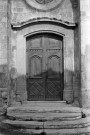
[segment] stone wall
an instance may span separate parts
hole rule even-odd
[[[81,102],[81,104],[85,107],[90,107],[89,102],[90,104],[90,68],[89,70],[90,64],[90,52],[89,54],[90,46],[90,36],[89,38],[90,32],[90,1],[88,0],[87,1],[81,0],[63,0],[63,3],[58,8],[51,11],[45,12],[41,12],[32,8],[27,4],[27,0],[11,0],[11,6],[12,7],[8,7],[10,0],[0,0],[0,106],[4,105],[3,104],[2,99],[2,95],[5,99],[7,96],[7,90],[10,85],[11,81],[9,77],[9,84],[7,80],[10,74],[7,72],[10,71],[12,78],[16,78],[16,72],[15,68],[16,64],[16,59],[12,59],[16,57],[16,50],[15,37],[17,36],[16,31],[11,31],[10,16],[11,18],[11,23],[20,23],[27,21],[31,19],[45,17],[49,18],[53,18],[61,20],[65,22],[69,22],[73,23],[76,22],[80,22],[74,33],[75,37],[74,56],[74,65],[73,84],[74,96],[77,100],[78,95],[80,94],[79,98]],[[15,94],[11,89],[8,92],[12,93],[12,95],[16,95]],[[78,5],[80,4],[80,14],[78,13],[79,9]],[[9,61],[9,65],[10,69],[8,70],[7,65]],[[11,8],[11,14],[9,14],[9,9],[7,8]],[[10,39],[10,31],[11,33],[11,42]],[[81,80],[80,82],[80,78],[81,76]],[[80,54],[81,51],[81,56]],[[81,72],[80,70],[81,67]],[[9,85],[6,84],[8,83]]]
[[[11,19],[11,23],[14,24],[28,22],[28,20],[31,20],[39,18],[55,18],[62,21],[72,23],[77,22],[78,18],[76,14],[77,14],[77,12],[78,6],[77,1],[73,3],[71,0],[63,0],[63,3],[57,8],[53,10],[51,10],[47,12],[43,12],[36,10],[32,8],[28,5],[27,0],[11,0],[11,14],[12,12]],[[66,88],[65,93],[66,93],[64,99],[71,100],[69,101],[73,100],[73,93],[72,89],[76,90],[75,91],[75,98],[78,98],[78,88],[77,84],[73,85],[73,83],[78,83],[78,80],[80,80],[75,78],[79,78],[77,76],[73,77],[74,69],[74,44],[73,46],[74,38],[73,34],[74,36],[73,30],[71,30],[71,34],[72,33],[70,36],[70,32],[68,36],[70,37],[71,36],[73,38],[67,41],[68,46],[67,48],[69,48],[71,46],[70,50],[68,49],[66,50],[68,51],[64,54],[65,56],[66,61],[65,68],[67,68],[67,70],[72,70],[68,72],[68,71],[64,74],[66,74],[65,81],[66,79],[65,90]],[[22,54],[18,56],[20,57],[17,59],[18,54],[17,54],[17,51],[18,45],[20,49],[21,48],[19,44],[17,42],[17,36],[18,30],[13,30],[12,28],[11,41],[12,58],[11,61],[12,69],[14,69],[13,74],[13,78],[15,73],[17,77],[18,75],[19,77],[19,73],[24,72],[22,68],[26,66],[24,64],[21,68],[21,66],[18,66],[18,61],[22,61],[20,60],[23,59]],[[18,95],[22,95],[24,93],[23,90],[25,85],[23,86],[22,83],[17,81],[18,82],[14,84],[14,88],[16,89],[12,90],[11,94],[13,98],[12,100],[16,101],[16,96],[19,102],[20,101],[24,99],[25,97]],[[68,62],[70,62],[71,66],[72,67],[69,67]],[[75,72],[76,74],[77,67],[76,65]],[[78,43],[76,43],[77,48],[78,50]],[[72,56],[73,57],[69,59],[69,58],[71,54]],[[22,30],[24,31],[27,29],[25,28]],[[64,29],[63,33],[66,34]],[[23,44],[21,42],[20,40],[20,44]],[[69,56],[66,57],[66,55],[69,55]],[[24,87],[22,89],[21,85],[22,86]],[[21,29],[21,33],[23,33],[22,31]],[[21,53],[21,51],[18,52],[19,53]],[[77,35],[77,31],[76,34],[74,35]],[[26,28],[29,29],[29,28],[30,27]],[[16,72],[19,72],[18,74]],[[74,41],[77,42],[79,41]],[[71,93],[71,98],[70,96]],[[17,71],[18,70],[20,71]],[[70,81],[67,81],[68,80]]]
[[[8,95],[13,97],[13,100],[16,100],[16,90],[17,88],[16,83],[17,69],[16,71],[17,63],[17,43],[16,45],[17,39],[16,41],[17,35],[17,30],[11,30],[11,24],[9,23],[22,23],[27,21],[31,19],[32,20],[36,18],[40,18],[44,17],[48,18],[52,18],[60,20],[71,23],[78,22],[78,17],[79,19],[78,12],[78,3],[77,5],[78,0],[63,0],[62,4],[58,5],[60,6],[55,9],[47,12],[41,12],[32,8],[28,5],[27,0],[11,0],[11,5],[9,8],[10,0],[0,0],[0,30],[1,34],[0,39],[0,76],[0,100],[2,100],[2,97],[1,99],[2,92],[7,91],[7,88],[9,89],[8,94]],[[76,99],[78,96],[78,94],[79,84],[77,84],[80,78],[79,78],[80,76],[78,75],[80,66],[79,68],[78,64],[75,65],[75,74],[73,71],[72,76],[72,83],[74,84],[72,87],[73,90],[74,88],[75,95],[74,95]],[[78,44],[78,35],[77,37],[78,31],[78,27],[75,31],[75,51],[73,54],[79,49]],[[7,76],[10,77],[8,83],[9,84],[8,87],[7,86]],[[79,63],[78,59],[75,54],[75,61],[78,61],[77,63]],[[9,71],[7,68],[7,62],[9,65]],[[7,96],[7,93],[4,93],[3,95]],[[10,9],[10,8],[11,8],[11,15],[9,11]],[[15,86],[14,88],[13,90],[13,85]],[[0,102],[1,104],[3,103],[1,102]],[[79,52],[78,55],[79,57]],[[73,63],[74,64],[77,62]],[[10,33],[11,31],[11,35]],[[10,85],[10,89],[9,87]],[[12,102],[11,100],[10,102]],[[73,34],[72,35],[73,37]],[[73,68],[74,70],[74,67]],[[7,72],[8,71],[10,72]]]
[[[55,18],[60,19],[64,21],[74,22],[75,18],[74,20],[74,15],[72,7],[73,2],[72,4],[71,0],[63,0],[62,4],[59,4],[61,5],[57,8],[51,11],[51,10],[47,12],[46,11],[44,12],[41,11],[41,12],[36,9],[31,8],[27,3],[26,1],[28,0],[12,0],[12,5],[11,3],[12,7],[11,6],[12,10],[12,21],[13,23],[18,22],[24,22],[31,19],[36,18],[44,17]]]
[[[81,38],[80,36],[81,50],[81,105],[84,107],[90,107],[90,0],[84,1],[86,0],[80,0],[80,15],[81,13],[80,22],[80,34]]]
[[[7,6],[8,0],[0,0],[0,106],[4,105],[3,104],[2,99],[2,94],[5,99],[7,95],[8,94],[4,91],[7,91]]]

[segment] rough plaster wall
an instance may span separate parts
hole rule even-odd
[[[6,89],[7,85],[7,73],[6,75],[7,71],[7,2],[9,1],[5,0],[0,0],[0,106],[2,106],[2,91],[3,93]]]
[[[73,22],[74,20],[73,13],[72,4],[70,0],[65,0],[61,6],[57,9],[54,10],[50,12],[42,12],[42,13],[36,10],[31,9],[26,3],[25,0],[12,0],[12,5],[11,3],[12,7],[12,22],[21,22],[29,20],[34,18],[41,17],[47,17],[51,18],[49,17],[61,19],[64,21],[66,21]]]

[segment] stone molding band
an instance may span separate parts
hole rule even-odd
[[[70,22],[56,19],[57,18],[33,18],[31,21],[31,19],[27,21],[24,22],[12,23],[11,24],[13,28],[20,28],[29,24],[35,23],[39,22],[37,23],[41,22],[45,22],[56,23],[61,24],[65,26],[72,27],[74,27],[78,24]]]

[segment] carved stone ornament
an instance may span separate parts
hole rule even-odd
[[[48,11],[53,10],[59,7],[60,6],[61,6],[64,1],[65,0],[26,0],[26,3],[32,8],[39,11]]]
[[[54,0],[36,0],[36,2],[38,2],[40,4],[46,4],[51,2],[52,1]]]

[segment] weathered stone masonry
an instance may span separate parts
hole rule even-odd
[[[4,0],[0,0],[0,106],[3,106],[3,102],[2,97],[6,99],[7,97],[7,69],[8,65],[7,60],[7,7],[8,1],[6,0],[2,1]]]
[[[65,0],[59,8],[47,12],[43,12],[36,10],[32,9],[27,3],[26,0],[0,0],[0,55],[0,106],[4,106],[4,100],[6,103],[8,98],[8,104],[16,104],[20,102],[27,101],[26,82],[25,78],[26,78],[25,52],[25,47],[26,45],[25,40],[25,36],[40,29],[42,30],[53,30],[53,28],[65,35],[64,50],[64,72],[65,70],[64,79],[64,100],[66,100],[69,102],[73,102],[78,101],[80,105],[81,106],[86,107],[90,107],[89,102],[90,104],[90,87],[89,89],[90,83],[89,84],[90,78],[90,74],[89,76],[90,68],[89,70],[90,64],[90,51],[89,53],[90,47],[90,39],[88,35],[90,35],[90,4],[89,0],[85,1],[83,0],[79,0],[76,2],[73,0]],[[48,23],[48,19],[52,19],[54,23],[54,18],[57,20],[61,21],[59,29],[50,22]],[[44,21],[45,29],[42,27],[42,22],[38,23],[40,19],[45,19],[46,17],[46,25]],[[69,24],[75,24],[75,27],[69,26]],[[34,22],[34,20],[36,25],[34,25],[30,22]],[[23,75],[22,79],[18,76]],[[22,62],[20,66],[20,64],[21,60]],[[63,27],[62,23],[64,23]],[[71,71],[73,72],[68,72]]]
[[[42,22],[46,18],[47,23],[48,21],[51,17],[54,23],[54,19],[52,18],[56,18],[58,20],[63,20],[63,22],[68,22],[68,21],[73,24],[75,21],[74,15],[72,7],[72,3],[69,1],[63,1],[61,6],[60,4],[60,10],[59,8],[57,9],[51,10],[45,13],[45,12],[36,11],[32,9],[28,6],[27,7],[26,2],[21,0],[22,1],[12,1],[12,9],[11,7],[12,13],[12,24],[14,28],[14,24],[18,24],[22,23],[22,27],[20,31],[18,28],[12,30],[12,47],[14,43],[14,45],[16,45],[16,53],[14,49],[13,55],[16,54],[13,59],[14,63],[14,64],[17,63],[16,65],[14,65],[17,71],[17,87],[16,91],[17,97],[16,97],[18,101],[23,101],[27,99],[27,97],[25,93],[27,93],[26,90],[26,86],[24,76],[26,76],[25,61],[24,62],[25,56],[25,50],[22,49],[27,47],[24,46],[26,46],[24,42],[22,42],[26,39],[23,37],[35,31],[39,31],[39,30],[43,31],[47,31],[49,30],[53,31],[53,27],[57,32],[59,32],[64,35],[65,35],[64,48],[64,63],[65,77],[64,96],[64,100],[69,100],[67,101],[72,102],[73,100],[73,78],[73,73],[74,67],[73,63],[74,59],[74,28],[69,28],[69,26],[68,26],[65,28],[60,26],[60,30],[58,30],[58,27],[53,24],[47,24],[47,25],[43,27],[43,25],[41,21],[41,25],[37,23],[39,25],[32,26],[32,28],[30,28],[29,21],[27,20],[31,20],[32,23],[35,20],[39,21],[38,20],[38,18],[41,18]],[[28,25],[29,26],[23,26],[24,24],[25,21]],[[23,61],[20,66],[19,64],[21,60]],[[19,77],[18,78],[19,74],[24,77]],[[68,63],[70,63],[70,67],[69,65]],[[24,54],[23,55],[23,50],[24,52]],[[39,9],[42,10],[42,9],[43,8]],[[16,33],[17,37],[15,35]],[[16,41],[17,42],[17,46],[16,43]],[[22,48],[21,46],[22,43]],[[68,78],[69,75],[69,80]],[[13,38],[14,36],[14,40]],[[76,98],[77,100],[77,97]]]

